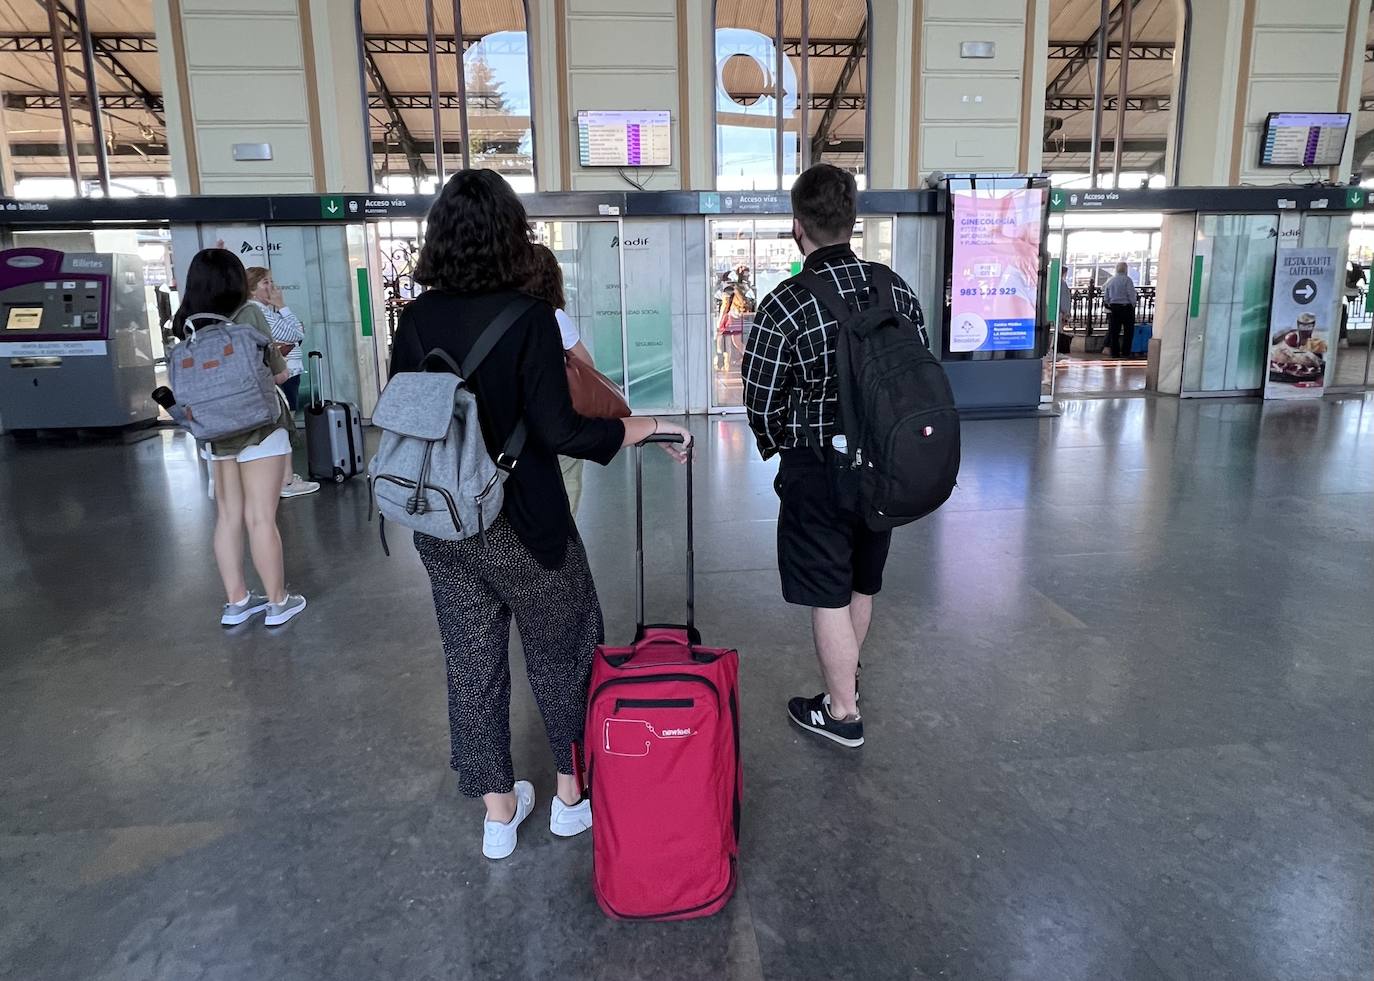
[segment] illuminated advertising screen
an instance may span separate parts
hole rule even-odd
[[[950,189],[952,223],[951,282],[948,348],[953,353],[1031,351],[1036,347],[1036,321],[1038,306],[1038,278],[1045,190],[1040,188],[1012,189]]]

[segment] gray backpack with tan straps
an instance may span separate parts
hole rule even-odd
[[[517,462],[526,440],[526,425],[520,420],[494,461],[483,440],[477,401],[466,383],[503,335],[536,301],[522,296],[508,304],[478,338],[460,366],[440,348],[428,352],[419,371],[396,373],[388,382],[373,413],[371,423],[382,431],[380,446],[367,468],[370,495],[377,513],[382,547],[389,556],[385,533],[388,520],[438,539],[457,541],[484,534],[500,513],[503,502],[503,484]]]
[[[218,314],[202,313],[185,317],[185,338],[167,353],[168,380],[177,404],[170,410],[174,419],[200,441],[220,440],[274,423],[280,416],[282,406],[264,353],[271,340],[251,325],[236,324]]]

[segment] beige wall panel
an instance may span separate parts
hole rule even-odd
[[[678,124],[677,101],[677,77],[675,71],[666,70],[623,72],[612,73],[608,72],[573,69],[569,71],[570,112],[574,114],[580,109],[669,109],[674,127]],[[575,129],[576,121],[574,117],[566,122]]]
[[[1338,74],[1326,79],[1256,79],[1250,84],[1248,106],[1247,121],[1253,124],[1261,124],[1269,112],[1291,111],[1296,112],[1340,112],[1340,80]]]
[[[283,176],[241,177],[231,175],[211,174],[202,177],[202,194],[245,195],[295,194],[309,194],[317,192],[311,176]]]
[[[929,22],[942,20],[975,23],[998,20],[1024,23],[1026,11],[1026,0],[924,0],[925,20]]]
[[[873,16],[871,60],[871,88],[869,102],[871,144],[868,148],[868,186],[875,188],[903,187],[908,185],[911,156],[915,151],[915,136],[910,131],[912,88],[912,41],[914,14],[913,0],[891,0],[874,5]]]
[[[181,7],[184,14],[212,13],[217,14],[231,13],[235,15],[249,16],[261,14],[288,14],[294,18],[298,13],[297,0],[181,0]],[[348,6],[350,0],[334,0]]]
[[[922,82],[922,120],[950,120],[981,124],[993,120],[1011,120],[1019,122],[1022,85],[1020,77],[960,76],[934,76],[927,74]]]
[[[923,43],[924,66],[927,73],[945,71],[982,73],[999,71],[1020,72],[1024,54],[1024,30],[1016,25],[985,25],[975,24],[961,25],[933,23],[927,26]],[[960,44],[965,41],[990,41],[996,43],[996,57],[991,59],[966,59],[960,57]]]
[[[939,169],[947,171],[1013,171],[1017,169],[1019,157],[1019,123],[995,126],[922,125],[922,151],[920,165],[923,172]]]
[[[184,29],[187,41],[187,60],[189,68],[214,67],[240,68],[255,65],[278,67],[301,67],[303,63],[299,25],[295,19],[277,18],[267,21],[257,18],[210,16],[184,17]]]
[[[652,14],[662,14],[673,20],[676,14],[676,0],[569,0],[567,7],[571,19],[583,14],[627,14],[631,15]]]
[[[309,117],[304,74],[298,71],[270,72],[255,71],[245,72],[200,71],[191,76],[190,83],[197,118],[202,121],[254,123],[265,118],[275,122],[307,122]]]
[[[1351,0],[1272,0],[1257,0],[1255,23],[1258,25],[1327,26],[1337,27],[1344,32],[1349,14]],[[1218,3],[1222,0],[1201,0],[1208,3]],[[1195,7],[1199,0],[1194,0]]]
[[[1345,24],[1340,31],[1300,31],[1268,28],[1256,30],[1253,42],[1252,77],[1332,75],[1339,82],[1345,49]]]
[[[568,27],[570,71],[584,67],[631,68],[674,68],[677,58],[677,39],[674,19],[632,17],[603,18],[570,17]]]
[[[257,124],[219,125],[202,123],[197,129],[197,143],[202,176],[231,174],[249,176],[260,174],[267,178],[284,175],[313,174],[313,162],[309,130],[304,126],[274,126]],[[233,143],[271,143],[273,160],[234,162],[232,151]]]

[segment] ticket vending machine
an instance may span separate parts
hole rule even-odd
[[[122,427],[153,422],[159,409],[149,395],[156,386],[154,345],[148,322],[142,261],[137,256],[105,253],[66,253],[37,247],[0,250],[0,427],[7,431],[48,429]]]

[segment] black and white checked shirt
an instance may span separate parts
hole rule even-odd
[[[789,280],[778,286],[758,306],[742,360],[743,398],[749,422],[765,460],[780,450],[809,445],[808,426],[827,445],[836,424],[838,389],[835,349],[836,322],[815,297]],[[803,268],[831,278],[845,299],[862,294],[861,304],[866,307],[870,263],[858,259],[847,243],[819,248],[808,256]],[[924,344],[930,345],[920,304],[911,288],[894,273],[893,301],[897,310],[915,323]]]

